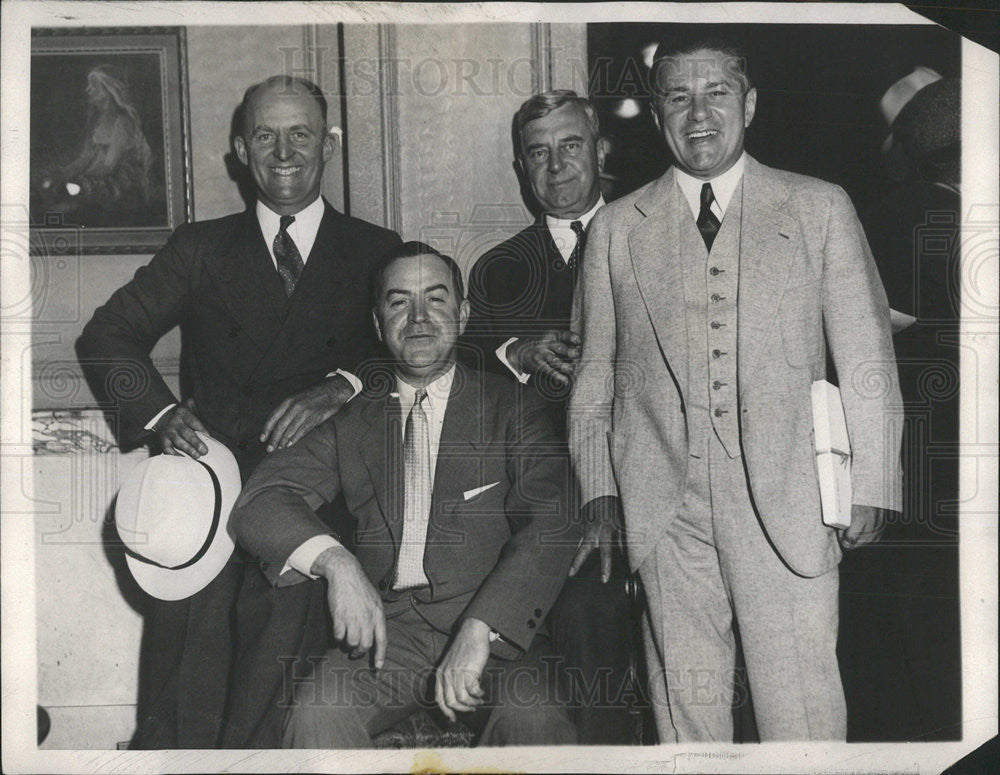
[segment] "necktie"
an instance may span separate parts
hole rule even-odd
[[[287,296],[291,296],[297,282],[304,268],[304,263],[298,249],[287,230],[291,223],[295,220],[294,216],[285,215],[280,217],[280,229],[273,242],[273,250],[277,265],[278,272],[284,283]]]
[[[586,240],[586,233],[583,225],[581,221],[576,220],[570,223],[571,229],[577,234],[577,240],[573,250],[567,262],[567,266],[571,269],[574,269],[582,259]]]
[[[423,560],[430,509],[431,492],[430,445],[428,418],[423,405],[427,395],[425,390],[419,388],[416,392],[414,403],[407,418],[404,431],[404,510],[403,531],[393,588],[397,590],[424,586],[430,583],[423,572]]]
[[[720,227],[720,222],[710,207],[715,200],[711,184],[707,182],[702,185],[700,200],[700,211],[697,220],[697,226],[701,233],[707,249],[711,251],[712,245]]]

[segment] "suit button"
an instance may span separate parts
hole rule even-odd
[[[234,326],[229,329],[228,334],[229,338],[237,338],[241,329],[237,326]]]
[[[722,269],[721,271],[718,267],[711,267],[709,271],[710,275],[715,276],[716,276],[721,273]]]
[[[527,627],[530,629],[535,629],[536,625],[535,621],[533,619],[529,619],[527,622]]]
[[[249,445],[247,441],[245,440],[240,440],[237,444],[238,449],[242,450],[246,450],[247,449]]]
[[[717,359],[718,358],[723,354],[721,350],[717,349],[713,349],[711,354],[713,358]]]
[[[537,617],[541,617],[542,613],[542,611],[539,607],[534,610],[534,616]]]
[[[245,385],[242,389],[243,395],[247,396],[251,396],[254,392],[254,388],[250,385]]]
[[[335,337],[330,337],[326,342],[326,347],[331,348],[335,347],[337,340]]]

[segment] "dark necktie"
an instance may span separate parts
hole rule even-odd
[[[571,229],[576,233],[577,237],[576,243],[572,252],[567,262],[567,266],[571,269],[575,269],[582,259],[586,241],[586,234],[585,229],[581,221],[575,220],[570,223]]]
[[[711,251],[712,245],[720,227],[720,222],[712,210],[711,205],[716,200],[710,183],[706,182],[702,185],[700,200],[700,211],[697,220],[697,225],[707,249]]]
[[[404,589],[424,586],[429,583],[423,569],[423,562],[431,501],[431,473],[429,423],[424,404],[427,394],[425,390],[419,388],[405,424],[404,435],[404,469],[405,473],[403,530],[398,557],[396,575],[393,585],[393,589]]]
[[[304,267],[304,262],[298,249],[287,230],[291,223],[295,220],[294,216],[285,215],[280,217],[280,229],[273,242],[273,250],[277,265],[278,272],[284,283],[287,296],[291,296]]]

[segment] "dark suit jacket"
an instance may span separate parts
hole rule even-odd
[[[470,319],[461,342],[462,360],[509,377],[510,373],[494,354],[498,347],[511,337],[535,336],[549,329],[569,329],[576,272],[567,267],[542,216],[535,223],[488,251],[479,258],[470,273],[468,295],[471,307]],[[552,416],[561,431],[564,427],[565,405],[570,388],[557,385],[548,380],[533,378],[529,383],[535,392],[549,404]]]
[[[254,209],[219,219],[183,225],[174,232],[165,246],[96,312],[76,344],[81,361],[99,396],[117,410],[120,442],[125,448],[143,440],[145,424],[167,405],[177,400],[149,359],[151,348],[174,325],[181,326],[181,397],[194,397],[199,415],[210,433],[229,447],[240,462],[244,479],[265,452],[257,438],[269,413],[287,396],[318,383],[336,368],[351,370],[374,353],[368,279],[373,262],[400,240],[394,233],[339,213],[327,204],[317,237],[293,296],[288,299],[262,236]]]
[[[313,248],[290,300],[270,258],[254,209],[219,219],[183,225],[174,232],[165,246],[96,312],[76,343],[81,363],[98,397],[117,415],[119,443],[126,448],[143,442],[147,422],[176,398],[153,365],[149,352],[164,333],[181,325],[181,397],[193,397],[200,417],[212,436],[227,444],[238,460],[244,482],[265,452],[257,438],[269,413],[287,396],[318,383],[335,368],[354,369],[374,352],[374,334],[370,329],[369,273],[375,261],[400,240],[393,232],[339,213],[327,204]],[[138,746],[148,747],[210,747],[217,742],[233,656],[233,607],[242,569],[231,563],[213,583],[190,599],[174,603],[149,600],[140,675]],[[275,596],[256,585],[252,565],[241,590],[240,647],[262,666],[249,681],[241,705],[251,720],[230,738],[230,745],[244,745],[245,729],[266,713],[283,680],[278,655],[321,653],[326,644],[322,596]]]
[[[572,477],[565,449],[537,398],[491,375],[479,375],[458,365],[441,432],[424,563],[430,587],[414,594],[422,615],[441,632],[449,632],[459,619],[470,615],[484,621],[520,650],[527,648],[562,585],[582,532],[570,506]],[[265,562],[265,572],[274,584],[305,579],[294,571],[278,576],[291,552],[310,537],[331,532],[313,510],[342,493],[356,522],[356,554],[369,578],[387,600],[399,595],[389,589],[402,532],[402,415],[396,399],[383,392],[363,395],[292,447],[270,455],[250,478],[231,517],[237,537],[252,554]],[[516,656],[517,651],[499,641],[493,648],[500,656]],[[475,495],[469,491],[495,485]]]

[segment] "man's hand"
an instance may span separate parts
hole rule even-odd
[[[435,701],[446,717],[453,722],[457,719],[454,711],[471,712],[484,701],[484,693],[479,681],[489,656],[489,644],[490,626],[481,620],[470,617],[463,620],[453,641],[436,670],[435,679]]]
[[[581,340],[578,334],[567,330],[550,330],[539,336],[522,338],[511,344],[507,353],[509,362],[521,372],[529,374],[545,374],[559,385],[568,385],[575,369],[576,361],[579,357]]]
[[[852,506],[851,525],[839,533],[839,538],[842,549],[849,550],[857,547],[876,543],[880,538],[885,528],[889,510],[871,506],[855,504]]]
[[[208,432],[196,414],[194,399],[189,398],[169,409],[160,419],[153,429],[160,439],[165,454],[177,455],[186,454],[195,459],[207,454],[208,448],[198,436],[198,432],[208,435]]]
[[[328,582],[327,599],[332,619],[334,639],[352,649],[351,658],[357,658],[368,652],[374,644],[374,668],[379,669],[383,667],[387,643],[386,625],[381,599],[354,555],[341,546],[326,548],[315,560],[311,570],[314,575],[323,576]]]
[[[280,403],[267,419],[260,435],[260,441],[267,444],[267,452],[287,447],[293,444],[318,425],[333,416],[354,394],[354,390],[349,381],[341,375],[337,374],[312,387],[290,396]]]
[[[603,496],[594,499],[585,504],[580,512],[585,527],[585,535],[569,570],[569,575],[573,576],[577,573],[593,550],[598,549],[600,553],[601,577],[602,583],[606,583],[610,579],[612,560],[612,550],[614,545],[621,547],[621,534],[622,518],[619,498],[612,496]]]

